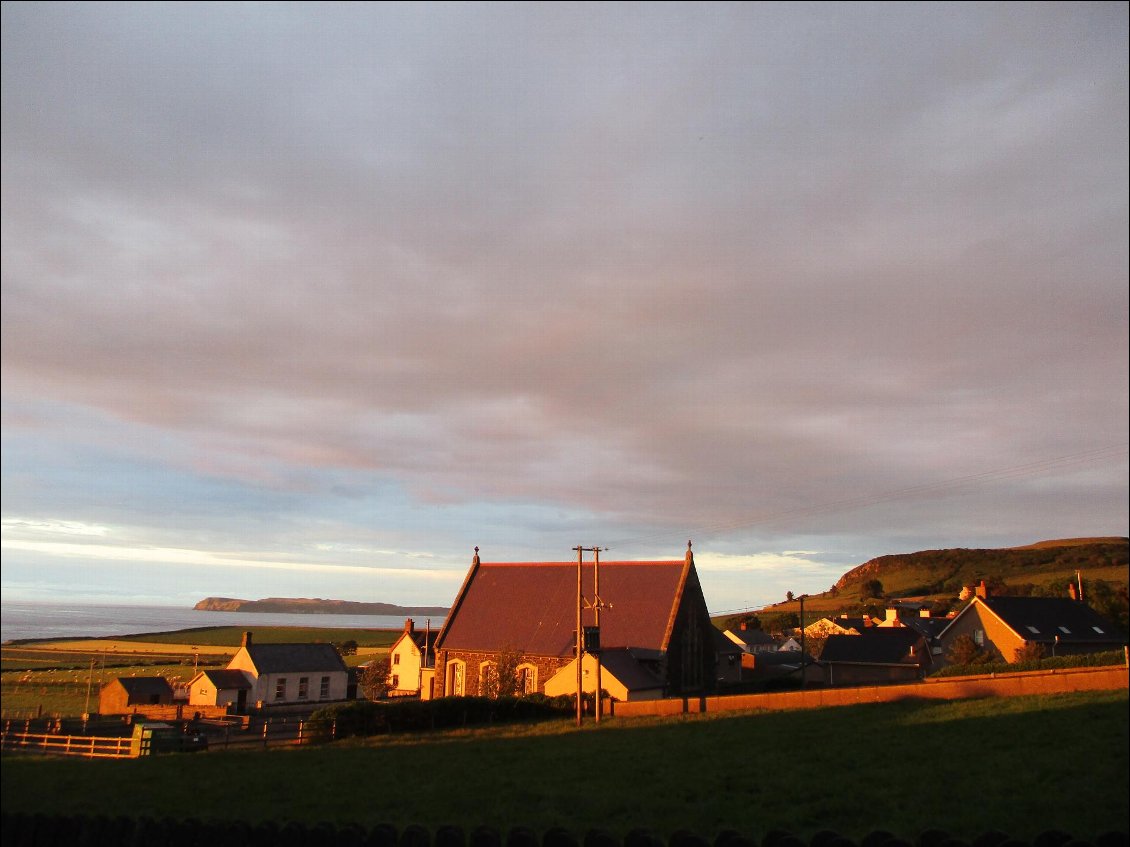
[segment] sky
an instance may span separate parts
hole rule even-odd
[[[453,600],[478,545],[484,561],[570,561],[575,546],[606,546],[602,559],[681,559],[690,538],[710,611],[735,611],[830,587],[845,571],[878,555],[951,547],[1006,547],[1055,538],[1128,535],[1128,6],[1124,3],[799,4],[745,3],[74,4],[5,2],[2,7],[2,589],[4,600],[189,604],[205,597],[311,597],[445,606]]]

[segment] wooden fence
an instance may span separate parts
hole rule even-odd
[[[2,736],[2,747],[4,751],[18,750],[24,752],[50,755],[77,756],[92,758],[125,758],[131,756],[131,737],[122,737],[59,735],[5,730]]]
[[[336,727],[332,723],[328,731],[313,731],[305,721],[283,720],[279,721],[263,721],[258,724],[248,725],[237,722],[202,722],[196,725],[197,733],[207,739],[207,745],[191,745],[193,750],[264,749],[275,747],[300,746],[334,740]],[[111,737],[29,731],[27,727],[6,722],[2,734],[2,750],[33,754],[106,758],[132,758],[130,735]]]

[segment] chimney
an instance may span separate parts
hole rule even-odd
[[[987,585],[983,578],[975,590],[976,596],[982,599],[988,599],[990,593]]]
[[[414,620],[410,618],[405,619],[404,632],[410,635],[414,633]]]
[[[245,631],[243,634],[241,645],[244,648],[249,648],[252,643],[252,631]]]
[[[1068,583],[1068,590],[1069,596],[1072,601],[1078,601],[1078,594],[1076,586],[1074,583]]]
[[[746,631],[748,627],[748,623],[746,621],[742,621],[740,624],[740,630],[742,631]]]

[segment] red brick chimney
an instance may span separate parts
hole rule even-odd
[[[976,596],[986,600],[989,596],[989,589],[984,579],[982,579],[976,588],[975,591]]]
[[[243,634],[241,645],[244,648],[249,648],[252,643],[252,631],[245,631]]]
[[[407,618],[405,622],[404,628],[404,632],[410,635],[414,633],[414,620],[411,618]]]

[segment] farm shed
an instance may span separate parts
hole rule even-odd
[[[134,711],[136,707],[156,705],[171,705],[173,701],[173,689],[164,677],[120,677],[105,683],[99,691],[99,714],[127,714]]]

